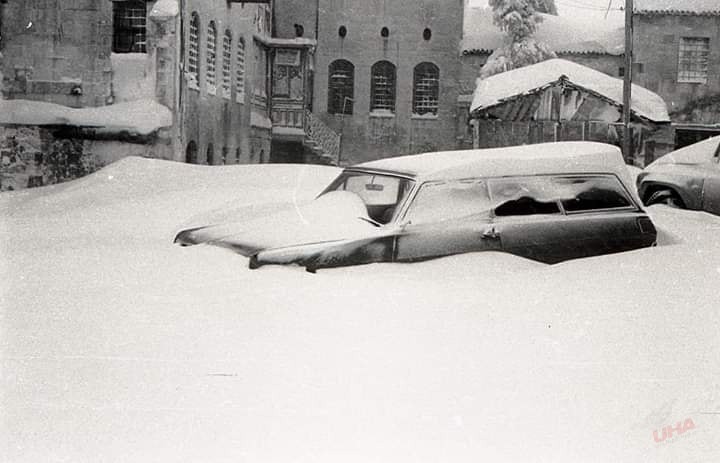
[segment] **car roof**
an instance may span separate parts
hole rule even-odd
[[[515,175],[567,174],[588,172],[599,173],[615,173],[622,176],[626,171],[620,150],[612,145],[593,142],[555,142],[511,147],[438,152],[389,158],[358,164],[352,168],[379,170],[411,176],[421,181],[454,179],[474,177],[489,177]]]

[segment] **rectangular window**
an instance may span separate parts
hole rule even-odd
[[[116,53],[146,53],[146,14],[147,16],[146,3],[143,1],[117,1],[113,3],[113,46],[112,51]]]
[[[594,176],[592,177],[562,177],[554,179],[554,186],[556,194],[561,198],[563,207],[567,213],[588,212],[601,210],[633,208],[634,207],[622,185],[616,177],[608,176]]]
[[[710,48],[710,39],[698,37],[683,37],[680,41],[679,50],[678,73],[678,83],[707,83]]]

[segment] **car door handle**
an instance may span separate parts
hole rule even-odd
[[[491,226],[483,230],[483,231],[481,235],[483,239],[497,239],[501,236],[495,227],[496,226]]]

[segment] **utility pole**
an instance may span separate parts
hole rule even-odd
[[[633,0],[625,0],[625,63],[623,93],[623,154],[626,161],[631,160],[633,155],[632,150],[631,130],[630,123],[631,117],[632,85],[633,63],[633,15],[634,11],[633,4]]]

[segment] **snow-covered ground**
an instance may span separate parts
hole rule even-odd
[[[0,194],[0,460],[4,462],[325,462],[441,462],[620,462],[657,461],[707,462],[720,460],[720,292],[720,217],[656,206],[650,209],[666,246],[548,266],[501,254],[477,253],[415,264],[381,264],[308,273],[298,267],[247,268],[247,259],[215,247],[180,248],[171,243],[175,230],[193,217],[247,205],[310,199],[338,173],[331,167],[277,165],[206,167],[129,157],[83,179],[56,186]],[[667,425],[682,429],[660,441]]]

